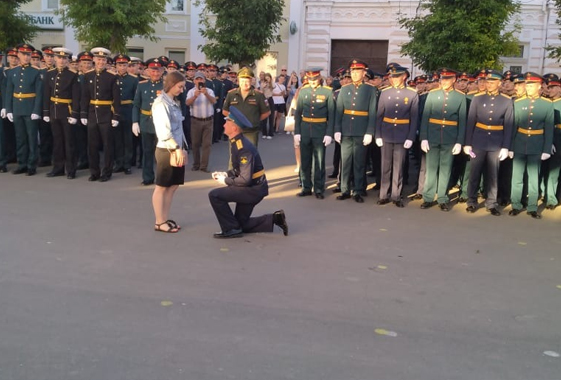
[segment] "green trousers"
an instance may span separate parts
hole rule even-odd
[[[426,202],[433,202],[436,193],[438,195],[437,202],[441,204],[449,202],[448,193],[448,185],[451,173],[453,161],[453,157],[452,152],[453,144],[438,145],[431,145],[429,150],[426,155],[426,173],[423,194],[423,200]]]
[[[31,116],[14,116],[14,124],[16,136],[16,143],[18,168],[23,168],[34,169],[37,167],[38,155],[38,138],[37,140],[39,121],[37,120],[31,120]]]
[[[512,183],[511,192],[511,196],[512,208],[518,210],[522,209],[522,198],[524,177],[524,173],[527,172],[528,190],[528,202],[527,211],[531,212],[538,210],[539,184],[539,174],[541,163],[541,154],[526,155],[515,151],[513,161]]]

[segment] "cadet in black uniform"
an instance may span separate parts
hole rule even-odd
[[[242,237],[243,233],[262,232],[272,232],[275,224],[282,229],[285,237],[288,233],[288,228],[283,210],[257,217],[251,217],[253,209],[268,193],[268,185],[263,165],[258,151],[242,133],[242,128],[253,128],[252,123],[234,106],[230,106],[225,127],[225,133],[230,139],[231,154],[233,169],[227,172],[215,172],[211,174],[215,180],[226,186],[209,191],[209,199],[221,228],[221,232],[215,233],[214,238],[227,238]],[[236,203],[235,213],[230,209],[229,202]]]
[[[88,126],[88,147],[90,174],[89,181],[97,181],[106,182],[111,178],[113,166],[114,149],[112,128],[117,127],[119,123],[120,99],[120,91],[117,76],[108,72],[105,68],[107,60],[111,53],[107,49],[98,47],[90,50],[94,58],[95,68],[84,75],[84,83],[82,87],[81,110],[81,123]],[[102,171],[100,168],[99,148],[103,144],[104,156],[104,166]]]
[[[43,120],[51,125],[53,140],[53,159],[54,165],[51,171],[47,173],[47,177],[63,176],[66,172],[68,179],[74,179],[75,177],[77,163],[75,127],[79,117],[80,86],[77,74],[68,69],[68,61],[72,54],[67,48],[52,48],[55,55],[56,68],[48,71],[44,80],[43,113]]]

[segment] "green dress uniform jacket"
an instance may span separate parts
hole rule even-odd
[[[554,107],[552,101],[542,97],[532,99],[526,96],[515,100],[514,105],[514,126],[512,147],[511,149],[514,153],[531,154],[551,153],[551,148],[553,143],[554,125]]]
[[[367,134],[374,135],[375,129],[378,92],[377,88],[367,83],[362,83],[356,86],[352,83],[342,87],[337,98],[335,125],[335,132],[341,132],[342,136],[349,136],[358,137]]]
[[[553,100],[554,114],[554,125],[553,144],[556,149],[556,153],[554,153],[548,161],[549,171],[548,175],[546,197],[548,206],[555,206],[558,204],[557,191],[561,166],[561,98]]]
[[[18,66],[10,70],[6,77],[7,83],[6,85],[5,102],[6,113],[11,113],[15,116],[29,116],[33,114],[41,115],[43,91],[43,86],[40,71],[31,65]]]
[[[151,107],[156,97],[160,95],[163,90],[163,81],[161,80],[154,82],[148,80],[139,82],[133,103],[132,123],[139,122],[141,133],[150,133],[155,134],[155,129],[153,124]]]
[[[333,137],[335,114],[335,104],[333,99],[333,95],[331,87],[325,86],[319,86],[314,89],[310,85],[306,85],[301,90],[298,97],[295,115],[295,134],[299,134],[308,138],[319,138],[323,139],[324,136],[328,136]]]
[[[132,121],[133,103],[139,81],[137,77],[133,75],[127,73],[124,75],[118,75],[118,83],[120,90],[121,108],[120,112],[122,120],[128,121]]]
[[[437,89],[431,91],[428,95],[424,107],[420,129],[420,140],[428,140],[430,146],[438,144],[446,145],[459,143],[463,145],[465,137],[466,115],[466,98],[464,94],[456,90],[451,90],[447,92],[441,89]]]
[[[245,99],[243,99],[240,88],[236,88],[228,92],[223,105],[223,110],[229,112],[229,108],[232,104],[245,115],[252,124],[253,127],[244,129],[244,133],[248,131],[258,132],[260,129],[260,119],[261,115],[270,111],[269,105],[264,95],[252,87]]]

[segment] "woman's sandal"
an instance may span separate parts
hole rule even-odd
[[[168,221],[158,224],[155,224],[155,226],[154,230],[159,232],[170,233],[176,233],[180,230],[178,228]],[[163,229],[160,227],[164,225],[168,225],[168,229]]]
[[[168,220],[165,222],[170,223],[171,223],[173,227],[179,230],[181,230],[181,227],[173,220]]]

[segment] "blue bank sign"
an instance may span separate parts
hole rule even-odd
[[[63,30],[64,26],[62,21],[59,16],[52,13],[26,13],[26,16],[30,19],[33,24],[41,29],[56,30]]]

